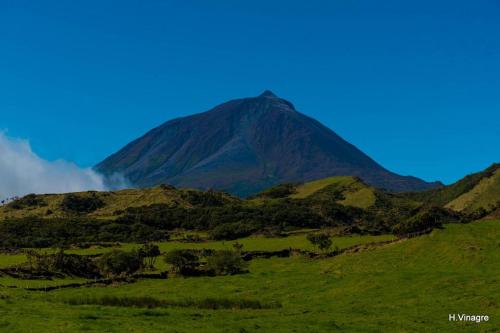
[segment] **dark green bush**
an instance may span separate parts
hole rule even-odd
[[[322,232],[324,233],[311,233],[307,235],[307,240],[321,251],[323,252],[327,252],[331,247],[333,243],[331,239],[329,234]]]
[[[109,277],[114,277],[125,276],[130,275],[138,271],[143,268],[143,258],[138,251],[133,251],[129,252],[118,250],[113,250],[106,253],[99,257],[96,263],[102,275]]]
[[[153,269],[157,258],[161,253],[159,248],[158,245],[157,245],[150,243],[146,243],[138,250],[141,257],[143,258],[144,262],[144,266],[150,269]]]
[[[234,251],[226,250],[221,250],[216,252],[212,255],[207,258],[207,270],[211,272],[216,275],[231,275],[238,274],[244,272],[247,266],[247,262],[242,259],[240,254]]]
[[[27,262],[21,266],[28,268],[33,273],[40,273],[44,272],[59,273],[70,276],[75,276],[89,278],[95,278],[100,276],[97,267],[90,257],[65,253],[61,248],[57,253],[54,254],[44,253],[32,250],[26,251]]]
[[[44,199],[40,196],[38,196],[35,194],[28,194],[21,198],[17,199],[12,202],[8,204],[8,207],[12,209],[22,209],[28,207],[40,207],[47,206],[47,204]]]
[[[252,234],[256,229],[251,224],[247,223],[229,223],[227,224],[222,224],[216,227],[209,233],[211,238],[215,240],[232,240],[240,238],[245,237]]]
[[[105,206],[104,202],[94,193],[92,193],[89,195],[82,195],[71,193],[65,195],[61,203],[61,208],[65,211],[71,213],[78,213],[82,214],[86,213],[90,213],[96,210]]]
[[[272,187],[254,196],[254,197],[261,198],[267,198],[271,199],[280,198],[284,198],[296,193],[296,185],[294,184],[280,184]]]
[[[190,250],[174,250],[165,254],[164,258],[164,262],[172,266],[172,272],[176,274],[188,276],[191,275],[197,275],[197,269],[199,265],[199,256]]]

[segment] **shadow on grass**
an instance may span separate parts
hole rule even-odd
[[[174,301],[170,300],[163,300],[151,297],[103,296],[99,297],[76,297],[67,299],[62,302],[71,305],[96,305],[107,306],[130,307],[146,308],[183,307],[190,307],[202,309],[209,309],[213,310],[222,309],[265,309],[282,308],[281,304],[277,302],[269,303],[264,303],[258,300],[240,299],[216,298],[208,298],[196,300],[192,299],[178,300]]]

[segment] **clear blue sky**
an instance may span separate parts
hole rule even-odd
[[[152,127],[172,118],[204,111],[228,99],[257,95],[267,88],[293,102],[298,110],[319,120],[391,170],[432,180],[451,182],[470,172],[477,171],[500,159],[500,5],[499,1],[359,1],[349,0],[327,1],[224,1],[13,1],[0,1],[0,129],[8,129],[8,135],[29,139],[35,151],[46,159],[64,158],[89,167]]]

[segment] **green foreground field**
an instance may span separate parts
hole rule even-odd
[[[30,292],[22,289],[0,288],[0,331],[9,332],[500,332],[500,221],[482,221],[469,224],[453,224],[424,236],[327,259],[310,259],[302,256],[251,260],[248,274],[220,277],[171,278],[160,280],[140,280],[136,283],[99,287],[64,289],[48,292]],[[210,310],[188,307],[145,308],[86,305],[67,305],[68,300],[103,296],[150,296],[158,299],[171,301],[202,300],[210,297],[237,300],[245,299],[280,304],[277,308],[252,310],[248,309]],[[304,234],[277,239],[250,238],[239,241],[249,250],[274,250],[291,247],[308,247]],[[230,247],[233,242],[199,243],[195,244],[171,242],[161,244],[162,251],[183,247],[187,248],[200,247],[215,248]],[[449,313],[481,314],[490,316],[489,322],[478,323],[448,322]],[[377,238],[349,237],[334,239],[334,243],[341,247],[387,239],[390,235]],[[0,260],[2,267],[22,260],[22,256],[4,256]],[[104,251],[101,249],[87,249],[80,252]],[[50,283],[69,283],[68,279]],[[2,281],[3,286],[14,282]],[[135,245],[123,245],[127,248]]]

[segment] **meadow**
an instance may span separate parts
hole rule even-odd
[[[450,224],[427,235],[324,259],[313,259],[299,255],[286,258],[255,259],[250,262],[249,273],[231,276],[209,277],[170,277],[166,279],[140,279],[133,283],[118,283],[108,286],[60,289],[49,292],[39,291],[27,291],[22,288],[0,288],[0,331],[9,332],[498,332],[500,328],[500,221],[481,221],[468,224]],[[251,237],[239,240],[247,250],[275,250],[290,247],[309,248],[304,234],[281,238]],[[229,248],[233,242],[186,243],[173,241],[159,244],[162,252],[177,248]],[[356,244],[389,239],[393,236],[353,236],[334,238],[334,246],[346,247]],[[449,322],[447,316],[452,313],[485,314],[492,318],[487,322],[477,323]],[[1,255],[0,262],[3,267],[24,259],[18,255]],[[91,248],[77,251],[81,253],[94,253],[108,249]],[[63,279],[49,283],[67,284],[74,279]],[[226,305],[216,309],[209,308],[213,303]],[[134,244],[123,244],[124,248],[133,248]],[[1,281],[4,286],[10,281]]]

